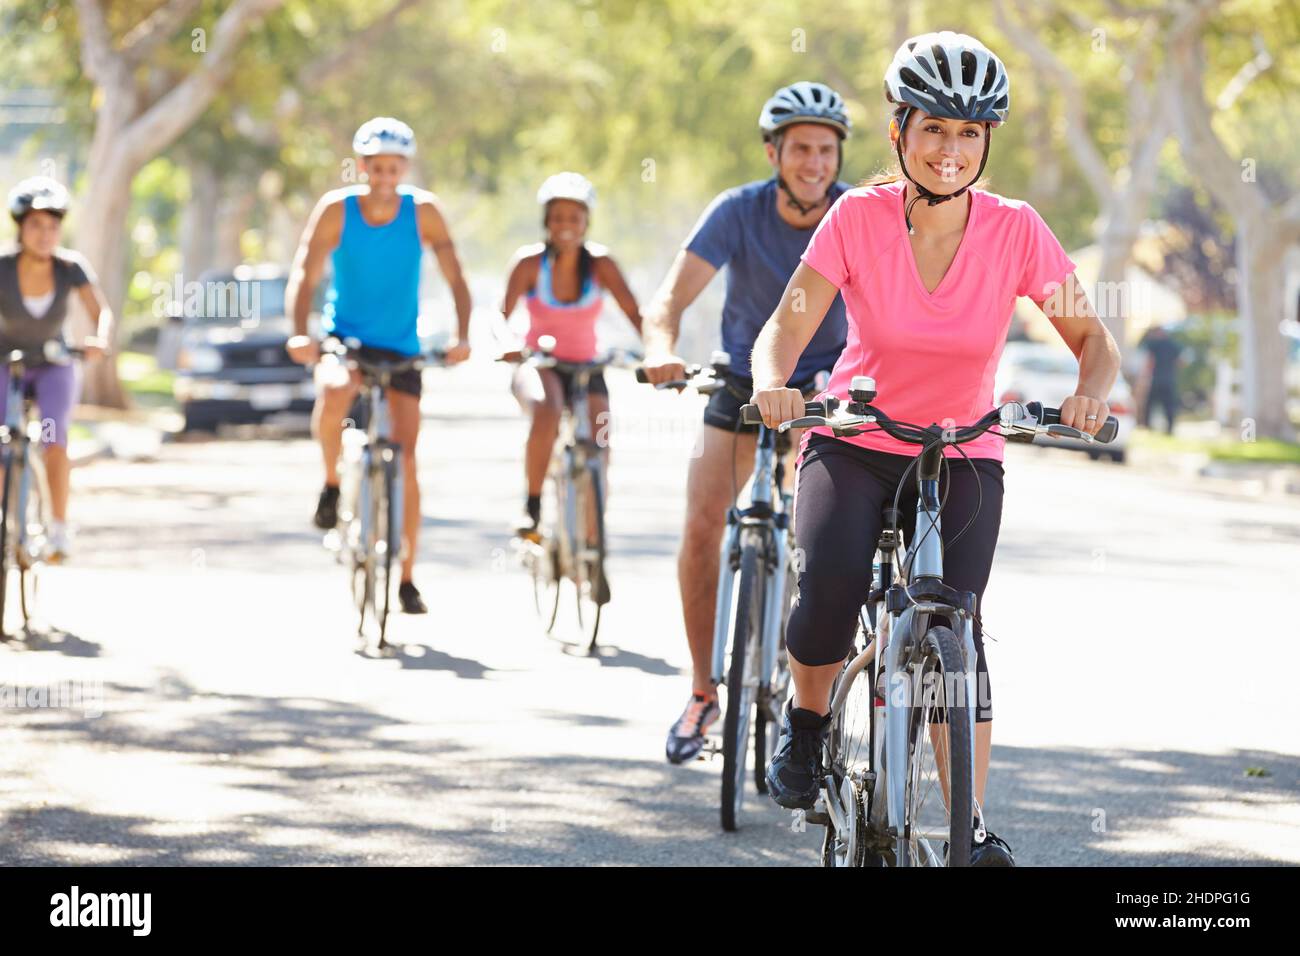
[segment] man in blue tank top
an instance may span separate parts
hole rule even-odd
[[[683,245],[645,316],[646,374],[651,383],[684,379],[684,360],[674,353],[682,314],[724,265],[728,273],[721,327],[722,348],[731,356],[728,387],[713,394],[706,408],[700,455],[692,460],[687,480],[687,513],[678,563],[679,586],[694,672],[692,698],[667,735],[666,757],[675,764],[693,758],[703,746],[705,730],[720,716],[711,663],[720,544],[733,489],[744,484],[752,469],[757,426],[736,426],[740,408],[753,394],[749,361],[756,337],[779,303],[817,225],[848,185],[838,181],[844,140],[851,126],[841,96],[823,84],[803,81],[778,90],[764,105],[759,123],[773,177],[722,192],[708,207]],[[845,344],[846,324],[843,301],[838,296],[802,356],[790,384],[801,389],[811,385],[818,372],[831,370]]]
[[[377,117],[362,125],[353,141],[368,185],[330,191],[317,203],[297,250],[286,296],[296,333],[287,346],[292,359],[305,364],[319,361],[319,344],[307,335],[310,304],[328,258],[334,275],[322,319],[322,330],[341,339],[354,338],[362,342],[362,354],[392,359],[421,352],[417,330],[420,268],[424,247],[429,245],[453,294],[458,318],[457,333],[448,346],[446,361],[453,364],[467,359],[471,298],[447,227],[434,194],[401,184],[415,149],[413,133],[407,125],[389,117]],[[421,373],[414,371],[399,375],[387,392],[393,438],[404,450],[404,515],[399,600],[404,613],[424,613],[427,609],[412,580],[420,520],[416,453],[420,421]],[[338,461],[342,442],[343,423],[361,384],[359,371],[349,375],[317,365],[318,395],[311,424],[322,449],[325,479],[314,521],[324,530],[335,526],[339,493]]]

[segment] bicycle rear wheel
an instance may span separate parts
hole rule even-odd
[[[751,718],[756,707],[763,606],[764,579],[761,573],[762,563],[758,543],[750,542],[743,545],[738,572],[739,578],[734,589],[731,629],[731,657],[727,681],[727,700],[723,730],[723,761],[721,819],[723,829],[729,832],[737,830],[745,789],[746,765],[749,752]]]
[[[834,798],[843,813],[843,826],[837,830],[835,815],[826,824],[822,861],[826,867],[844,867],[883,866],[887,861],[875,850],[871,849],[867,825],[867,811],[870,795],[874,711],[873,668],[870,662],[853,676],[853,682],[845,693],[844,703],[833,719],[828,743],[829,757],[826,782],[828,802]],[[832,690],[833,700],[848,677],[849,666],[874,633],[863,620],[860,625],[859,637]]]
[[[574,578],[577,602],[577,615],[580,637],[589,654],[594,652],[600,624],[602,607],[606,603],[605,582],[604,492],[601,467],[598,460],[589,460],[571,489],[576,495],[574,506],[576,510],[578,535],[573,544],[576,556],[574,564]]]
[[[971,738],[971,703],[966,693],[962,648],[950,627],[934,626],[926,632],[919,655],[910,667],[914,698],[909,714],[908,757],[905,769],[904,829],[897,839],[899,866],[944,866],[942,840],[950,845],[948,867],[969,866],[974,816]],[[943,802],[945,780],[949,791],[948,805]]]

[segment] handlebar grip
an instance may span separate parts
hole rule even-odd
[[[740,411],[741,422],[748,425],[757,424],[762,424],[763,419],[757,406],[752,404],[744,404]],[[827,410],[824,402],[819,401],[805,403],[804,417],[826,417]]]
[[[635,378],[638,383],[645,384],[649,382],[644,366],[638,366],[635,370]]]
[[[1108,416],[1099,430],[1093,437],[1095,442],[1107,443],[1112,441],[1118,433],[1118,421],[1115,416]],[[1039,415],[1041,424],[1047,425],[1060,424],[1060,409],[1043,406]],[[1033,411],[1032,405],[1037,403],[1030,403],[1030,410]]]

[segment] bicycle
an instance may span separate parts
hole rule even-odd
[[[1038,433],[1105,443],[1114,439],[1119,422],[1111,415],[1094,438],[1060,423],[1060,411],[1035,402],[1003,404],[967,427],[920,426],[892,420],[875,406],[876,386],[870,376],[853,377],[843,416],[837,396],[806,405],[805,416],[780,424],[780,430],[826,425],[838,436],[854,436],[875,429],[923,449],[915,461],[919,490],[915,531],[900,563],[897,552],[904,548],[896,506],[884,508],[882,533],[876,544],[872,586],[864,600],[854,644],[832,688],[831,725],[823,761],[822,793],[804,820],[826,827],[821,856],[823,866],[968,866],[972,839],[984,840],[983,815],[973,793],[975,669],[973,630],[976,600],[973,592],[960,592],[943,583],[943,553],[938,486],[944,445],[961,446],[997,425],[1006,441],[1031,442]],[[926,805],[935,783],[927,771],[931,759],[943,803]],[[755,405],[742,408],[743,421],[761,420]],[[960,635],[948,626],[929,624],[933,616],[952,620]],[[933,843],[941,839],[948,845],[942,858]],[[933,716],[941,730],[930,731]],[[868,680],[856,680],[866,669]]]
[[[769,429],[760,422],[752,474],[744,488],[738,490],[728,513],[722,543],[712,651],[712,681],[728,688],[720,748],[723,758],[720,811],[722,828],[729,833],[738,829],[745,793],[745,779],[752,744],[755,788],[760,795],[767,792],[765,771],[778,742],[781,713],[788,692],[790,677],[784,638],[786,623],[794,596],[792,498],[784,489],[785,459],[791,445],[787,434]],[[689,366],[686,379],[661,383],[656,388],[692,388],[704,395],[725,388],[730,356],[717,351],[708,366]],[[647,381],[639,371],[638,380]]]
[[[635,356],[616,351],[591,362],[568,362],[554,358],[555,338],[548,335],[540,337],[538,350],[521,349],[521,360],[537,368],[548,368],[569,376],[571,385],[547,474],[550,522],[534,533],[516,538],[516,547],[532,578],[535,608],[545,633],[552,634],[557,619],[563,581],[570,580],[575,588],[578,635],[588,655],[595,653],[602,612],[609,599],[605,521],[606,488],[603,455],[591,428],[588,400],[590,378],[610,366],[623,364]]]
[[[401,560],[403,515],[403,448],[390,437],[390,425],[385,394],[396,375],[441,361],[443,353],[436,351],[395,361],[361,357],[359,340],[328,337],[322,342],[321,351],[361,374],[362,387],[344,430],[339,469],[340,485],[338,528],[326,534],[326,545],[349,561],[353,599],[358,612],[358,637],[364,638],[368,613],[378,630],[377,651],[387,649],[386,626],[391,603],[393,562]]]
[[[49,340],[38,350],[11,350],[6,357],[9,378],[5,421],[0,430],[0,463],[3,467],[2,490],[0,494],[0,638],[8,638],[7,615],[10,606],[9,593],[13,571],[18,575],[18,597],[24,631],[30,626],[36,603],[39,569],[44,564],[45,524],[45,503],[48,499],[48,486],[42,457],[30,454],[32,444],[41,442],[42,423],[32,417],[34,393],[22,384],[25,372],[34,359],[49,364],[66,364],[71,357],[84,355],[84,349],[69,346],[57,340]]]

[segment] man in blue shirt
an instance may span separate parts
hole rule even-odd
[[[755,338],[778,304],[815,228],[837,198],[850,187],[838,180],[849,123],[842,98],[826,85],[803,81],[778,90],[764,107],[759,121],[773,178],[726,190],[711,203],[677,256],[645,317],[646,376],[653,383],[685,378],[683,359],[674,354],[682,315],[721,267],[728,267],[722,322],[722,346],[732,359],[728,387],[713,394],[706,408],[700,456],[691,461],[687,484],[687,517],[678,562],[679,585],[694,674],[691,701],[669,732],[665,755],[674,764],[690,759],[702,748],[705,730],[718,718],[717,691],[710,676],[720,543],[734,488],[746,482],[752,467],[757,426],[743,426],[736,438],[738,410],[751,397],[750,358]],[[790,386],[809,388],[818,372],[830,370],[844,347],[846,330],[844,304],[838,296],[799,362]]]
[[[310,305],[328,257],[333,266],[333,279],[321,326],[325,333],[361,341],[361,354],[392,361],[421,352],[417,331],[420,267],[424,246],[430,247],[452,292],[458,317],[458,330],[446,350],[446,362],[453,364],[467,359],[471,298],[447,227],[434,194],[401,184],[416,146],[409,126],[389,117],[376,117],[359,128],[353,144],[366,174],[367,185],[328,192],[316,205],[295,257],[285,300],[296,330],[287,347],[293,360],[307,364],[319,360],[319,345],[306,334]],[[420,371],[399,372],[387,393],[392,438],[403,448],[403,538],[399,600],[404,613],[424,613],[428,610],[412,580],[420,518],[416,454],[420,420]],[[338,464],[344,419],[360,387],[360,372],[318,377],[320,388],[311,424],[322,448],[325,482],[315,513],[315,524],[324,530],[336,525],[339,494]]]

